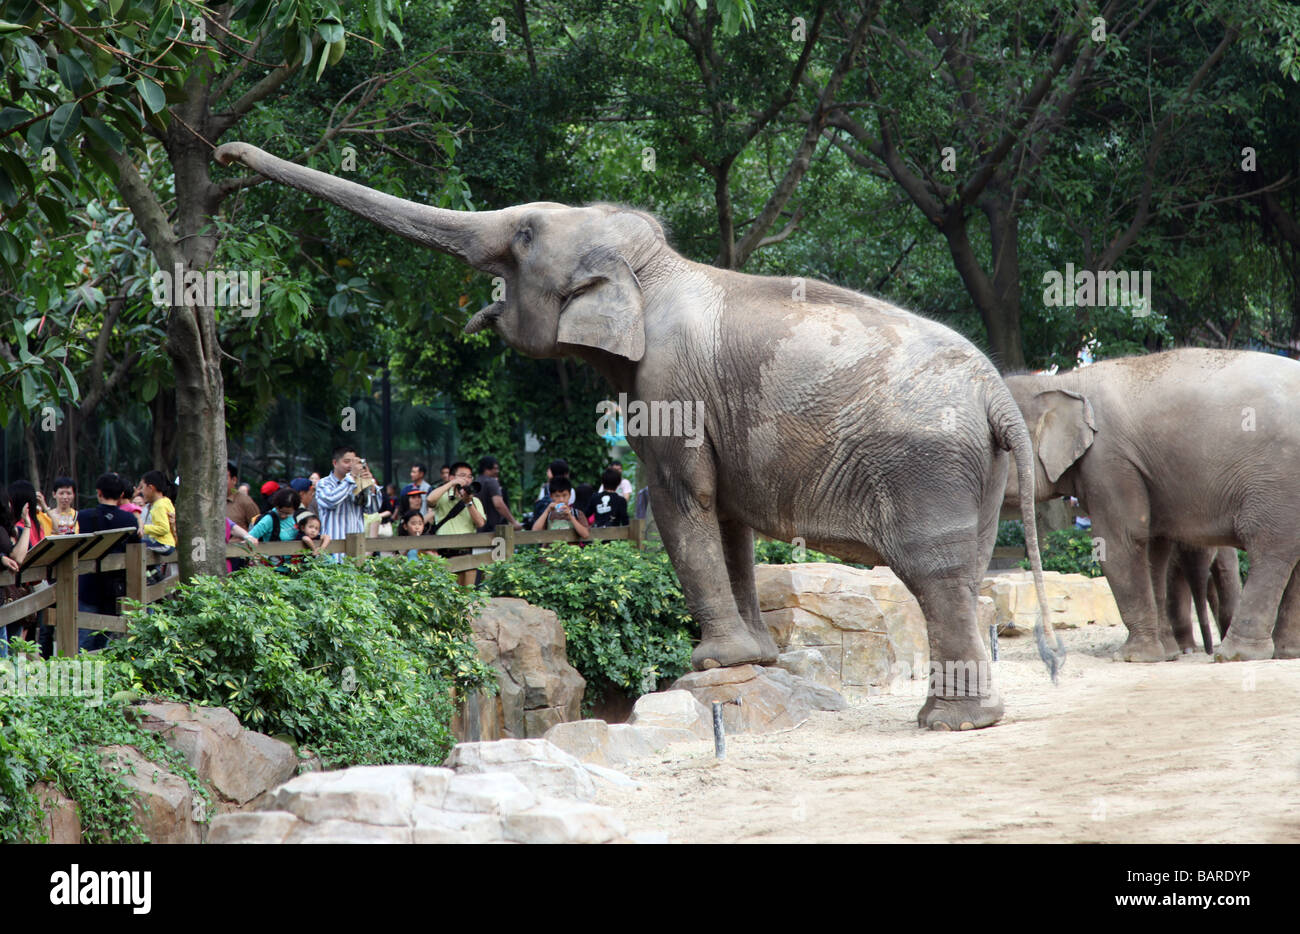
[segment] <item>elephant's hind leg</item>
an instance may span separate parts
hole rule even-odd
[[[1300,658],[1300,565],[1296,566],[1279,607],[1276,627],[1274,631],[1274,658],[1285,659]]]
[[[1288,550],[1257,548],[1247,550],[1251,558],[1250,574],[1243,591],[1238,611],[1233,620],[1231,628],[1213,655],[1216,661],[1232,661],[1269,659],[1274,657],[1275,648],[1273,633],[1279,618],[1279,610],[1297,564],[1297,557]]]
[[[763,655],[760,660],[765,664],[776,662],[778,654],[778,648],[767,626],[762,620],[756,586],[754,567],[754,540],[752,528],[733,519],[722,519],[719,523],[730,586],[740,615],[759,644]]]
[[[928,696],[917,717],[920,727],[938,730],[965,730],[991,726],[1000,720],[1004,712],[1000,697],[993,685],[991,662],[978,632],[977,613],[978,581],[967,575],[948,577],[918,577],[900,572],[900,577],[917,598],[926,621],[930,653]]]

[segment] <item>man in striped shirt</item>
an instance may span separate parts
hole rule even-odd
[[[343,445],[335,449],[332,456],[333,471],[316,484],[315,504],[324,534],[335,540],[344,540],[349,533],[364,532],[363,515],[367,512],[379,512],[381,508],[380,489],[368,467],[351,446]],[[329,556],[336,562],[341,562],[343,555],[337,554]]]

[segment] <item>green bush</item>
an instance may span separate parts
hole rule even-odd
[[[754,564],[784,564],[816,562],[843,564],[853,567],[870,569],[870,565],[849,563],[833,556],[806,548],[802,558],[795,558],[793,546],[789,543],[774,540],[756,539]]]
[[[1018,520],[999,521],[996,546],[1025,546],[1023,521]]]
[[[1089,577],[1101,577],[1103,572],[1100,564],[1093,560],[1092,534],[1090,529],[1070,528],[1051,531],[1041,545],[1042,564],[1045,571],[1082,574]],[[1029,559],[1021,559],[1020,567],[1027,570],[1030,566]]]
[[[284,733],[319,755],[326,767],[391,763],[440,763],[454,742],[449,726],[454,710],[448,690],[494,689],[495,675],[476,655],[469,620],[481,598],[474,590],[458,587],[440,559],[377,558],[359,567],[313,559],[288,576],[264,567],[251,567],[227,578],[199,577],[181,585],[169,600],[129,610],[129,636],[111,643],[104,655],[129,663],[138,692],[176,697],[198,704],[228,707],[246,727],[272,734]]]
[[[185,779],[210,814],[212,801],[181,753],[167,746],[157,733],[140,728],[133,718],[134,709],[120,701],[121,693],[130,687],[130,673],[126,667],[103,659],[103,702],[92,707],[84,697],[23,696],[10,682],[0,694],[0,843],[44,842],[43,812],[31,788],[38,781],[51,782],[77,803],[83,842],[147,842],[133,820],[131,795],[126,785],[100,761],[99,746],[132,745],[147,759]],[[16,652],[35,654],[37,646],[14,639],[10,647]],[[13,659],[0,660],[13,673]]]
[[[486,589],[494,596],[517,597],[555,612],[565,628],[568,660],[588,680],[587,703],[602,698],[607,685],[615,685],[634,697],[655,689],[660,680],[676,678],[690,670],[690,653],[699,633],[687,609],[676,575],[664,551],[639,551],[624,541],[582,547],[566,544],[519,549],[509,561],[496,563],[486,569]]]

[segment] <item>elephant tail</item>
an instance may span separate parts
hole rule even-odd
[[[1001,392],[990,401],[988,415],[995,438],[1002,448],[1012,453],[1018,482],[1019,504],[1023,522],[1026,547],[1030,562],[1039,608],[1039,617],[1035,629],[1035,638],[1040,656],[1047,667],[1053,684],[1057,682],[1058,673],[1064,663],[1067,651],[1059,633],[1055,633],[1055,650],[1049,644],[1047,622],[1048,609],[1036,523],[1034,486],[1035,482],[1034,456],[1030,436],[1021,412],[1004,385]]]

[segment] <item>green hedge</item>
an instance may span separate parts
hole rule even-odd
[[[1100,577],[1103,573],[1100,564],[1093,560],[1092,531],[1076,527],[1051,531],[1041,543],[1040,552],[1044,570],[1065,573],[1076,573],[1091,577]],[[1030,569],[1029,559],[1020,560],[1021,569]]]
[[[320,756],[326,767],[391,763],[440,763],[455,741],[449,728],[454,711],[448,690],[495,689],[495,674],[477,657],[469,622],[482,596],[457,586],[440,559],[376,558],[357,566],[312,559],[290,575],[255,566],[226,578],[200,577],[181,585],[167,601],[130,609],[129,636],[111,643],[105,654],[129,664],[137,691],[229,708],[246,727],[271,734],[286,734]]]
[[[626,542],[611,542],[583,547],[567,544],[518,549],[510,561],[496,563],[485,569],[486,589],[494,596],[517,597],[555,612],[565,628],[568,660],[588,681],[586,704],[601,699],[610,684],[634,697],[656,689],[658,682],[680,676],[690,670],[690,653],[699,633],[687,609],[676,575],[664,551],[639,551]]]
[[[45,842],[41,808],[30,787],[42,780],[56,785],[77,803],[83,842],[147,842],[133,821],[131,793],[117,775],[104,767],[97,749],[107,745],[129,745],[137,748],[146,759],[184,778],[211,814],[211,800],[182,755],[166,745],[157,733],[141,729],[133,719],[134,708],[124,703],[131,680],[127,667],[103,659],[80,656],[78,662],[102,664],[102,702],[92,705],[86,697],[29,696],[17,683],[15,658],[0,660],[7,670],[0,677],[4,685],[0,693],[0,843]],[[35,654],[37,646],[16,640],[10,644],[14,654]]]

